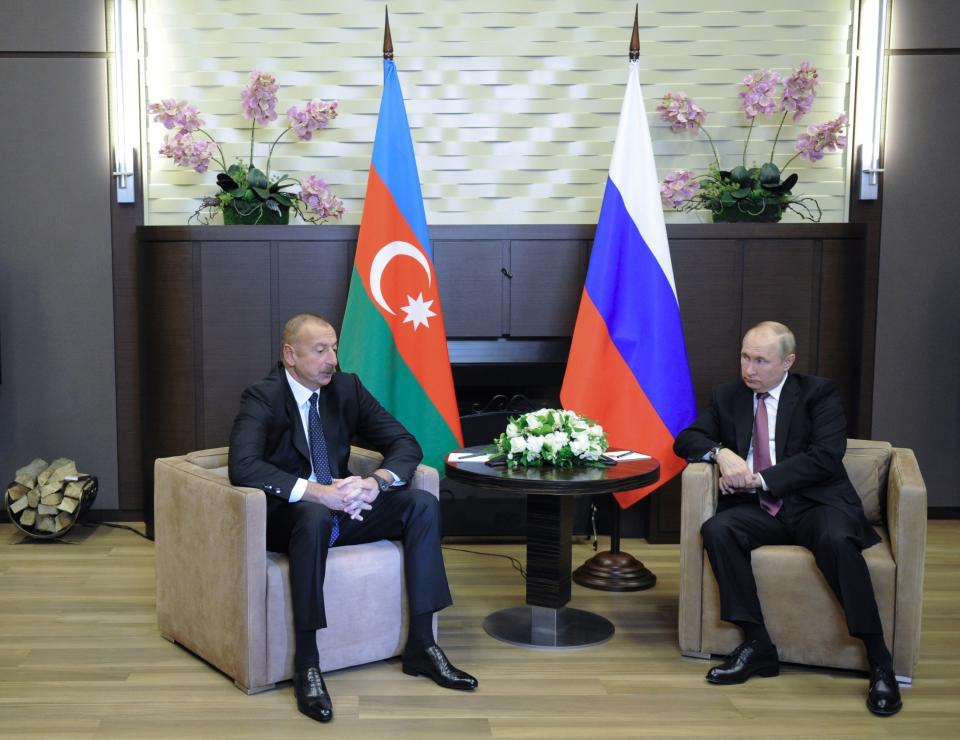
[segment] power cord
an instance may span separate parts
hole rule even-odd
[[[88,528],[94,528],[99,526],[103,526],[118,529],[123,529],[132,532],[145,539],[150,540],[150,539],[147,535],[132,527],[127,525],[106,522],[92,523],[87,523],[85,522],[81,525]]]
[[[502,558],[510,561],[513,568],[519,572],[523,580],[526,581],[527,575],[522,563],[517,559],[511,556],[502,554],[477,551],[445,545],[442,545],[442,549],[461,552],[471,554],[485,556]]]

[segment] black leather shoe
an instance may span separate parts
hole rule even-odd
[[[311,667],[294,674],[293,681],[299,711],[309,717],[320,722],[329,722],[333,717],[332,701],[328,693],[321,673],[318,667]]]
[[[880,716],[890,716],[895,714],[903,707],[898,684],[892,668],[888,667],[873,667],[871,671],[871,678],[866,705],[873,714]]]
[[[711,683],[718,684],[738,684],[746,681],[753,676],[771,677],[779,675],[779,662],[776,647],[771,643],[762,644],[755,640],[751,640],[743,643],[727,656],[723,663],[710,669],[706,675],[706,680]]]
[[[425,675],[442,687],[460,690],[474,690],[478,685],[477,679],[453,666],[439,647],[434,644],[429,646],[422,651],[412,655],[405,652],[402,657],[402,669],[405,674],[413,676]]]

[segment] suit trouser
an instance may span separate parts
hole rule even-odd
[[[362,512],[363,521],[355,521],[340,511],[340,535],[333,546],[360,544],[385,539],[402,540],[404,548],[404,568],[410,614],[432,613],[452,604],[440,546],[440,509],[438,500],[428,492],[416,489],[382,492],[374,502],[371,510]],[[320,504],[301,501],[292,504],[268,495],[267,510],[267,549],[289,555],[291,591],[295,630],[302,631],[326,627],[323,587],[333,511]]]
[[[813,552],[817,564],[845,612],[849,634],[857,636],[883,633],[869,572],[862,554],[863,545],[858,534],[856,522],[839,510],[823,504],[798,505],[787,496],[777,517],[772,517],[757,504],[755,497],[733,494],[721,497],[717,513],[701,527],[704,544],[719,586],[722,620],[737,623],[764,623],[751,563],[751,550],[763,545],[799,544]]]

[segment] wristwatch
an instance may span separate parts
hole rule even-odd
[[[387,480],[383,476],[375,474],[370,474],[377,482],[380,494],[386,491],[392,487],[392,483]]]
[[[722,445],[718,445],[713,448],[707,453],[707,459],[711,462],[716,462],[717,455],[721,449],[723,449]]]

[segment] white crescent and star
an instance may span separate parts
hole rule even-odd
[[[395,257],[402,256],[410,257],[420,264],[426,274],[429,288],[432,280],[431,266],[423,253],[412,244],[397,240],[384,245],[375,255],[370,268],[369,282],[372,295],[375,301],[383,310],[392,315],[397,314],[389,305],[383,295],[381,282],[383,274],[388,265]],[[430,310],[433,300],[424,301],[421,291],[416,299],[408,294],[408,304],[400,309],[407,314],[402,323],[413,323],[414,331],[421,325],[429,328],[428,318],[436,316],[436,313]]]

